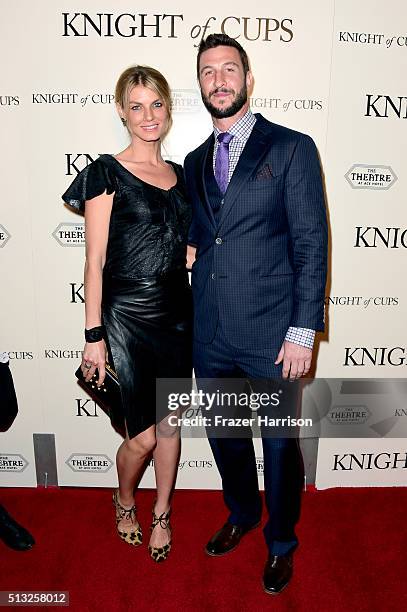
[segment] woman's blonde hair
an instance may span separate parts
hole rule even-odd
[[[115,90],[115,101],[123,110],[127,109],[130,91],[136,86],[141,85],[155,91],[162,101],[167,111],[168,117],[168,124],[164,134],[163,138],[167,135],[172,125],[172,108],[171,91],[168,83],[164,76],[157,70],[148,66],[135,65],[128,68],[121,74],[117,82]]]

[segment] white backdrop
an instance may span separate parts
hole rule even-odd
[[[32,433],[55,433],[59,483],[63,485],[110,486],[116,482],[114,459],[119,438],[96,407],[78,389],[73,376],[83,345],[83,220],[63,206],[60,197],[79,170],[101,153],[120,151],[126,144],[126,133],[116,115],[113,100],[114,83],[124,68],[134,63],[149,64],[164,72],[173,90],[174,127],[165,144],[165,156],[182,163],[186,153],[201,143],[210,132],[211,122],[200,100],[195,74],[196,46],[203,35],[222,30],[240,41],[249,54],[255,79],[251,108],[271,120],[312,135],[319,149],[325,175],[331,234],[330,277],[327,289],[327,332],[319,339],[317,375],[323,377],[404,378],[407,359],[405,320],[407,292],[403,274],[407,241],[405,217],[406,175],[402,149],[406,136],[407,94],[400,76],[406,72],[407,45],[402,26],[407,16],[404,0],[350,2],[352,0],[260,1],[249,6],[241,0],[220,3],[210,0],[195,8],[185,0],[134,5],[125,0],[97,1],[21,0],[3,10],[0,28],[0,46],[3,59],[0,95],[2,194],[0,217],[1,303],[0,350],[8,350],[21,412],[12,429],[0,438],[0,483],[11,487],[36,485]],[[206,440],[184,440],[178,487],[219,488],[218,474]],[[357,471],[342,474],[332,468],[339,441],[326,439],[320,446],[318,474],[320,487],[359,484]],[[401,466],[376,473],[370,484],[407,484],[406,471]],[[148,467],[142,486],[153,486],[153,468]],[[353,453],[354,441],[341,441],[342,452]],[[15,455],[23,456],[25,463],[12,463]],[[369,471],[360,484],[369,484]],[[259,448],[259,474],[263,468]]]

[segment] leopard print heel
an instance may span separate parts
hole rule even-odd
[[[118,490],[115,490],[113,494],[113,502],[116,512],[116,526],[119,537],[125,542],[134,546],[138,546],[142,544],[142,531],[140,526],[137,521],[136,514],[136,506],[134,505],[129,509],[125,508],[119,503]],[[129,527],[125,529],[121,529],[117,526],[122,519],[130,520],[136,524],[132,527]]]
[[[171,543],[172,541],[170,536],[170,540],[162,547],[154,547],[150,545],[148,547],[149,552],[152,559],[156,562],[162,562],[166,560],[170,552],[172,545]],[[169,521],[171,509],[166,513],[165,512],[158,516],[154,513],[154,506],[152,511],[153,519],[151,526],[151,532],[159,524],[161,528],[165,529],[169,528],[171,529]]]

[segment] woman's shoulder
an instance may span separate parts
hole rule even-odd
[[[166,159],[165,161],[171,165],[172,165],[175,170],[179,172],[183,172],[183,166],[180,164],[176,162],[171,159]]]
[[[173,161],[174,160],[168,159],[165,161],[170,164],[173,168],[176,174],[178,179],[183,181],[184,179],[184,170],[182,165]]]
[[[96,158],[88,162],[86,166],[80,171],[78,173],[74,181],[77,179],[90,181],[95,180],[102,176],[113,176],[114,172],[112,170],[114,166],[110,161],[114,158],[109,154],[101,154]]]
[[[117,161],[115,157],[111,154],[103,153],[105,154],[102,154],[91,163],[96,164],[100,164],[106,167],[110,168],[114,168]]]
[[[84,211],[84,202],[104,193],[111,194],[115,192],[116,186],[114,174],[109,165],[109,155],[105,154],[90,162],[82,171],[80,171],[61,198],[70,206],[82,212]]]

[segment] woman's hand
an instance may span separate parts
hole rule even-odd
[[[84,349],[81,368],[83,373],[84,379],[88,382],[91,380],[97,368],[99,377],[96,384],[99,388],[103,384],[105,377],[105,365],[107,358],[107,351],[105,341],[102,340],[98,342],[86,343]]]

